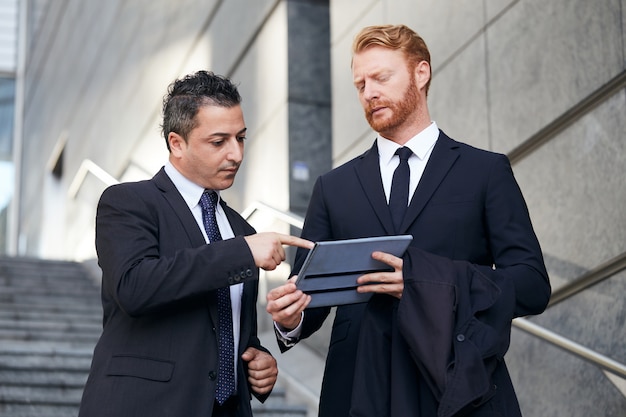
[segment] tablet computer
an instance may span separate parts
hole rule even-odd
[[[368,301],[372,293],[360,293],[356,291],[358,277],[364,274],[380,271],[393,271],[393,268],[382,262],[372,259],[371,254],[376,251],[386,252],[399,257],[403,255],[412,240],[412,235],[399,235],[316,242],[314,247],[309,252],[298,275],[296,286],[304,292],[313,296],[307,308],[326,306],[334,306]]]

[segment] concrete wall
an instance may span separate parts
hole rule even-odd
[[[323,1],[228,0],[222,1],[115,0],[108,2],[61,0],[47,3],[41,25],[32,40],[26,79],[26,102],[24,126],[24,161],[20,229],[21,251],[51,257],[81,259],[93,257],[93,219],[97,200],[106,184],[89,173],[75,195],[67,195],[84,160],[91,160],[118,180],[148,179],[160,168],[168,156],[159,128],[162,98],[169,83],[176,78],[201,68],[229,76],[239,84],[248,131],[245,162],[233,188],[224,193],[225,200],[241,211],[257,200],[286,211],[292,208],[303,214],[308,200],[308,192],[316,176],[330,168],[330,102],[328,4]],[[294,160],[307,168],[309,179],[290,180],[290,168]],[[62,148],[62,176],[56,178],[51,172],[58,158]],[[298,71],[298,65],[314,62],[316,72]],[[310,83],[313,76],[321,78],[322,82]],[[47,206],[40,203],[42,193]]]
[[[626,2],[618,0],[520,0],[516,1],[498,0],[384,0],[362,1],[336,0],[331,2],[333,101],[333,165],[340,164],[371,146],[374,136],[365,121],[350,78],[350,48],[353,37],[365,24],[405,23],[423,36],[431,51],[433,75],[429,96],[431,116],[450,137],[487,149],[511,155],[515,175],[525,195],[555,290],[626,252],[626,148],[625,31]],[[610,378],[597,368],[519,330],[515,330],[507,359],[525,416],[626,416],[626,380]],[[626,341],[624,329],[626,283],[624,270],[583,293],[549,308],[543,315],[530,319],[536,324],[626,364]],[[524,152],[519,150],[534,142],[541,143]]]

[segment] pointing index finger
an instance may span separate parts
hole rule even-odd
[[[308,240],[300,238],[295,236],[281,234],[277,234],[282,245],[287,245],[310,249],[314,247],[314,243]]]

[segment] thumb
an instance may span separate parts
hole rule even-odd
[[[248,347],[242,354],[241,358],[245,361],[248,362],[252,360],[256,355],[256,349],[251,347]]]

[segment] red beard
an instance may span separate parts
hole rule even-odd
[[[395,103],[387,101],[375,100],[369,102],[368,106],[365,110],[365,116],[372,129],[378,133],[391,132],[395,131],[404,124],[407,120],[416,110],[419,104],[418,89],[414,79],[411,77],[411,82],[407,88],[401,101]],[[384,117],[378,115],[374,116],[373,109],[381,106],[386,108],[391,111],[391,115]]]

